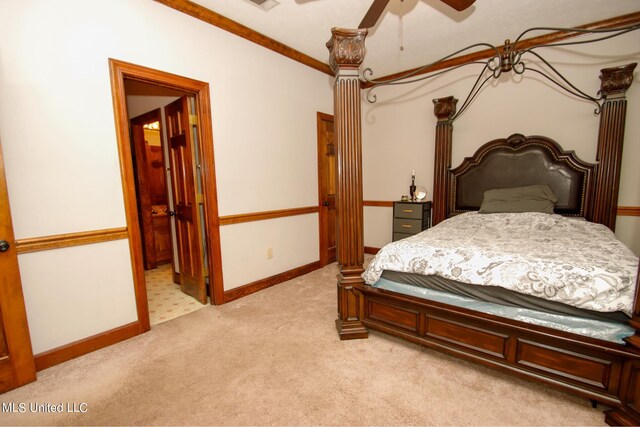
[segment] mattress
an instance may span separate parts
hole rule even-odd
[[[439,302],[468,309],[550,328],[620,344],[625,344],[624,338],[635,335],[635,329],[625,323],[600,320],[566,314],[560,314],[478,300],[467,296],[457,295],[433,289],[396,282],[383,277],[370,286],[382,289]]]
[[[364,281],[371,285],[378,281],[385,270],[439,277],[479,287],[498,287],[521,294],[595,312],[608,313],[620,312],[631,316],[639,259],[603,225],[557,215],[529,212],[525,213],[483,214],[470,212],[447,219],[436,226],[416,235],[388,244],[379,251],[363,274]]]
[[[565,315],[589,319],[623,323],[630,319],[626,314],[620,311],[614,312],[601,312],[583,309],[533,296],[512,291],[496,286],[476,286],[433,275],[423,275],[412,273],[405,273],[385,270],[380,277],[392,282],[424,288],[470,298],[480,301],[489,302],[505,306],[529,309],[554,314]]]

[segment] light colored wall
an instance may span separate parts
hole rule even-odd
[[[210,83],[219,208],[222,215],[317,205],[316,138],[316,111],[332,112],[331,78],[319,72],[155,2],[147,0],[47,0],[0,1],[0,130],[16,239],[125,226],[125,221],[108,64],[110,57]],[[135,320],[131,271],[126,261],[129,256],[126,240],[19,256],[34,347],[38,353]],[[273,275],[293,267],[318,260],[317,214],[295,219],[264,221],[247,226],[234,226],[222,232],[223,273],[225,282],[235,287],[258,275],[246,275],[247,270]],[[274,258],[268,261],[264,254],[266,244],[274,246]],[[44,295],[56,297],[48,304],[41,299]]]
[[[268,228],[259,222],[250,222],[221,227],[220,237],[224,251],[223,255],[225,259],[224,266],[237,272],[233,277],[225,276],[225,289],[235,288],[318,260],[317,249],[319,245],[318,234],[319,227],[318,220],[318,215],[314,214],[280,218],[270,221]],[[267,249],[272,249],[273,259],[267,259]],[[316,252],[309,256],[309,247],[316,248]]]
[[[146,129],[146,127],[143,131],[145,143],[146,142],[149,146],[153,146],[160,147],[162,146],[161,142],[160,133],[158,130],[152,129]]]
[[[400,196],[408,193],[412,169],[416,169],[416,184],[426,186],[429,199],[433,193],[434,142],[436,119],[433,113],[433,99],[453,95],[462,103],[480,69],[468,67],[435,78],[430,81],[403,86],[376,88],[378,102],[372,105],[363,100],[363,175],[365,200],[399,200]],[[594,105],[568,96],[533,75],[521,77],[502,76],[500,82],[485,88],[468,110],[454,122],[453,152],[452,167],[456,166],[485,142],[517,133],[548,136],[556,140],[566,149],[574,150],[583,160],[594,162],[599,122],[599,116],[594,115]],[[640,32],[637,31],[599,44],[568,48],[548,48],[538,51],[580,88],[594,96],[600,86],[600,69],[640,61]],[[624,153],[621,174],[619,206],[640,206],[640,170],[637,166],[640,153],[640,84],[636,70],[636,80],[627,93],[628,105]],[[391,208],[366,208],[365,213],[365,245],[379,247],[391,240]],[[624,217],[618,219],[617,236],[640,255],[640,217]]]
[[[140,95],[127,95],[127,111],[129,119],[134,118],[141,115],[159,108],[161,109],[162,122],[164,123],[164,107],[179,98],[178,96],[162,96]],[[163,132],[163,136],[166,140],[166,132]]]
[[[616,222],[616,236],[623,241],[636,255],[640,256],[640,218],[628,216],[618,216]]]
[[[73,247],[56,250],[23,254],[19,256],[19,264],[28,319],[34,354],[59,347],[84,337],[91,336],[137,320],[131,267],[127,240],[121,240],[104,243]]]

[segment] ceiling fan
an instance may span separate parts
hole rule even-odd
[[[380,17],[386,8],[390,0],[374,0],[374,1],[361,22],[358,27],[360,29],[366,29],[375,26]],[[476,0],[439,0],[457,11],[463,11],[472,5]]]

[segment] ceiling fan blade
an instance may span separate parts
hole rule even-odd
[[[390,0],[375,0],[365,15],[358,27],[360,29],[370,28],[374,26],[377,22],[384,11]]]
[[[466,9],[472,5],[475,1],[476,0],[441,0],[441,1],[454,9],[458,11],[462,11]]]

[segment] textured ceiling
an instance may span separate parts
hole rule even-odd
[[[506,38],[513,40],[524,30],[534,26],[557,27],[572,27],[640,11],[640,0],[479,0],[470,8],[462,12],[457,12],[437,0],[391,0],[381,19],[366,39],[367,56],[363,67],[372,67],[376,78],[428,64],[454,51],[473,43],[485,42],[500,46]],[[280,4],[268,11],[263,10],[247,0],[191,0],[196,3],[255,30],[318,60],[328,63],[328,52],[324,44],[329,40],[331,27],[356,28],[373,0],[279,0]],[[544,33],[534,33],[527,37],[532,37]]]

